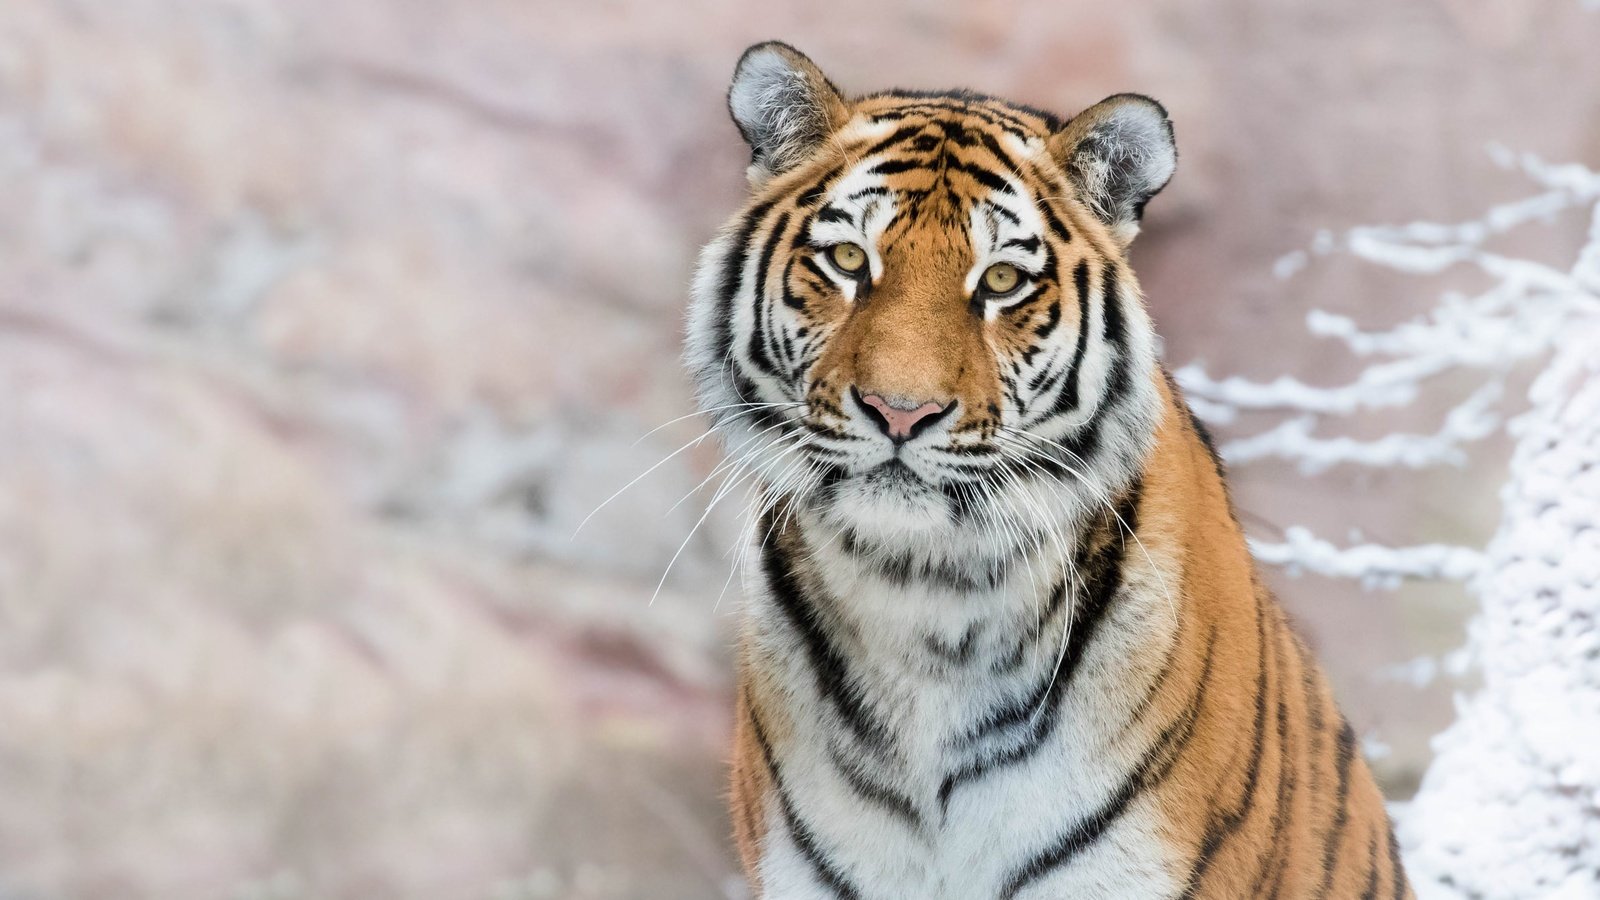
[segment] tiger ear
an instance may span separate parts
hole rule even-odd
[[[815,64],[803,54],[784,43],[773,41],[754,45],[744,52],[736,67],[727,98],[731,116],[753,152],[749,178],[756,185],[801,163],[849,117],[848,107],[840,93]]]
[[[1175,170],[1177,157],[1172,127],[1164,108],[1151,98],[1135,94],[1120,94],[1108,98],[1078,114],[1052,136],[1049,145],[1051,155],[1064,170],[1090,209],[1110,227],[1113,237],[1125,248],[1137,234],[1144,206],[1168,182]]]

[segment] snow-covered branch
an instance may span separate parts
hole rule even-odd
[[[1317,420],[1310,415],[1289,419],[1267,431],[1225,443],[1218,449],[1230,464],[1247,463],[1266,458],[1298,459],[1302,471],[1312,474],[1342,463],[1381,468],[1423,468],[1442,464],[1461,465],[1466,459],[1463,445],[1483,438],[1496,431],[1501,421],[1491,408],[1504,390],[1499,382],[1489,382],[1449,413],[1443,426],[1434,434],[1389,434],[1367,442],[1343,436],[1320,438],[1312,435]]]
[[[1319,310],[1307,315],[1310,334],[1338,340],[1355,356],[1374,359],[1345,385],[1317,386],[1286,375],[1262,382],[1234,376],[1216,377],[1196,363],[1175,372],[1197,414],[1216,425],[1232,425],[1244,413],[1282,417],[1257,432],[1227,441],[1219,449],[1230,463],[1239,465],[1270,458],[1296,462],[1307,474],[1342,465],[1397,468],[1463,464],[1467,446],[1499,430],[1503,418],[1496,406],[1507,374],[1517,366],[1547,356],[1568,341],[1575,326],[1600,317],[1600,174],[1578,165],[1551,165],[1536,157],[1492,147],[1491,156],[1504,167],[1518,169],[1537,185],[1536,194],[1493,207],[1475,220],[1451,224],[1426,222],[1353,228],[1340,237],[1324,232],[1313,242],[1311,254],[1323,257],[1338,250],[1392,270],[1425,275],[1459,264],[1476,268],[1489,285],[1474,296],[1446,293],[1434,307],[1411,320],[1385,329],[1367,330],[1350,317]],[[1449,412],[1437,432],[1421,434],[1390,434],[1368,441],[1326,432],[1335,419],[1412,404],[1426,383],[1442,375],[1465,371],[1482,373],[1483,383]],[[1465,577],[1462,562],[1435,573],[1406,550],[1403,559],[1334,550],[1332,545],[1302,533],[1299,543],[1257,544],[1257,556],[1267,562],[1384,584],[1400,577]],[[1488,251],[1488,241],[1513,229],[1582,207],[1591,207],[1590,239],[1568,269]],[[1303,250],[1279,265],[1283,275],[1300,269],[1308,258]]]
[[[1284,541],[1278,544],[1251,540],[1252,553],[1262,562],[1285,567],[1292,572],[1307,572],[1335,577],[1358,579],[1373,587],[1393,587],[1402,579],[1436,579],[1465,581],[1479,574],[1483,566],[1483,553],[1469,548],[1436,544],[1397,548],[1371,544],[1365,544],[1342,548],[1316,537],[1304,528],[1292,527],[1286,530]]]

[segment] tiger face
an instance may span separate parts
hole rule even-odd
[[[793,499],[858,540],[954,553],[1024,541],[1034,481],[1045,477],[1074,486],[1086,511],[1120,488],[1149,449],[1159,407],[1153,332],[1125,255],[1145,204],[1166,182],[1176,165],[1170,125],[1160,105],[1137,95],[1115,96],[1066,121],[1036,110],[968,93],[887,92],[848,100],[803,54],[771,42],[751,48],[740,61],[728,100],[732,116],[752,150],[750,201],[701,255],[690,319],[687,359],[703,404],[744,473],[766,485],[768,497]]]

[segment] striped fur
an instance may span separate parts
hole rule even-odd
[[[1321,674],[1256,575],[1207,437],[1158,363],[1156,338],[1125,254],[1144,204],[1170,173],[1170,132],[1153,101],[1116,97],[1069,121],[974,94],[886,93],[846,100],[805,57],[782,45],[758,45],[742,62],[729,103],[754,151],[752,200],[705,250],[696,279],[686,355],[703,401],[743,475],[762,490],[752,552],[754,580],[741,640],[731,816],[754,894],[768,900],[1011,900],[1015,898],[1410,898],[1381,797]],[[928,430],[898,446],[881,434],[856,396],[865,393],[948,409]],[[985,298],[977,280],[997,260],[1026,272],[1016,296]],[[870,263],[855,277],[831,264],[827,248],[843,241],[864,247]]]

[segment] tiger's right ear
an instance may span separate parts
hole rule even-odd
[[[750,183],[758,185],[802,162],[849,118],[848,107],[838,90],[805,55],[780,41],[759,43],[746,50],[737,64],[727,98],[731,116],[753,152],[749,173]]]

